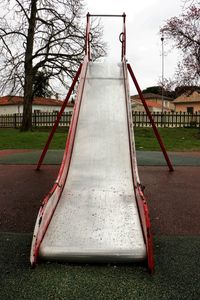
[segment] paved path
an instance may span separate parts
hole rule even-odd
[[[41,152],[40,150],[2,150],[0,153],[0,164],[36,164],[40,156]],[[187,166],[191,165],[200,166],[200,152],[169,152],[169,155],[172,161],[173,165],[178,166],[184,165]],[[149,166],[161,166],[166,164],[162,153],[157,151],[137,151],[138,165]],[[44,164],[59,165],[62,160],[64,150],[49,150],[44,160]]]

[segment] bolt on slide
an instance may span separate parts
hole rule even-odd
[[[141,186],[138,173],[129,93],[128,70],[136,85],[134,75],[130,66],[126,62],[126,28],[125,23],[126,15],[98,15],[102,17],[123,17],[123,32],[119,35],[122,46],[121,61],[117,64],[92,62],[90,44],[90,18],[97,15],[91,15],[87,13],[86,42],[86,54],[83,62],[78,71],[62,107],[37,166],[39,170],[49,145],[74,86],[79,78],[79,82],[75,105],[63,159],[57,179],[49,194],[44,199],[37,217],[32,243],[30,260],[33,267],[39,260],[50,260],[72,262],[135,262],[142,261],[146,262],[150,272],[154,271],[153,249],[148,208]],[[158,139],[170,170],[173,169],[158,132],[152,119],[154,131]]]

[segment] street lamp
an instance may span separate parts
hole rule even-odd
[[[162,44],[162,113],[163,115],[164,105],[164,37],[162,32],[161,42]]]

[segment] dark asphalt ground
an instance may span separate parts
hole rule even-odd
[[[0,165],[0,233],[0,299],[153,299],[200,299],[200,227],[199,223],[200,207],[200,164],[194,162],[199,160],[199,154],[177,154],[179,161],[183,166],[176,166],[175,172],[168,172],[167,167],[162,165],[152,166],[143,166],[141,159],[139,169],[140,178],[145,188],[145,194],[148,201],[154,238],[154,247],[156,268],[153,276],[149,275],[144,265],[73,265],[51,263],[39,265],[35,270],[30,269],[29,260],[30,247],[33,229],[40,204],[44,196],[48,192],[56,178],[59,169],[59,165],[44,165],[41,171],[36,172],[33,165],[20,165],[4,164]],[[155,157],[147,153],[149,162]],[[190,165],[184,163],[184,159],[190,160]],[[5,158],[9,159],[8,154],[0,155]],[[17,155],[23,156],[23,152]],[[10,157],[15,154],[10,153]]]
[[[139,172],[141,181],[145,188],[145,195],[149,205],[153,234],[158,235],[200,235],[200,227],[199,223],[200,209],[200,167],[192,166],[177,166],[174,172],[168,172],[167,166],[139,166]],[[34,165],[1,165],[0,172],[1,207],[0,214],[0,232],[33,232],[35,221],[41,201],[51,188],[55,180],[59,169],[59,165],[44,165],[40,171],[35,171]]]

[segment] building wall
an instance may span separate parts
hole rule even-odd
[[[175,111],[175,107],[172,101],[166,100],[164,98],[163,108],[167,110],[169,110],[169,109],[173,111],[174,109]],[[149,101],[153,101],[160,105],[162,108],[162,99],[152,99]],[[146,101],[148,102],[148,98]]]
[[[1,105],[0,108],[0,115],[10,114],[21,113],[23,112],[23,106],[21,105]],[[61,106],[49,106],[37,105],[33,105],[32,110],[32,112],[37,111],[43,112],[47,112],[51,113],[51,112],[55,111],[59,112],[61,108]],[[66,109],[65,107],[65,112],[73,111],[73,107],[67,107]]]
[[[160,105],[160,109],[159,107],[154,107],[149,109],[153,111],[154,112],[162,112],[162,99],[154,98],[149,98],[151,99],[145,98],[145,94],[144,96],[146,102],[148,105],[148,101],[153,102],[156,104]],[[168,100],[165,100],[164,98],[163,109],[163,110],[167,112],[176,110],[175,109],[175,106],[173,102]],[[135,111],[143,111],[143,108],[138,105],[137,106],[137,102],[140,102],[140,98],[137,98],[133,99],[132,97],[133,108],[135,105]],[[136,102],[136,106],[135,104]]]
[[[155,107],[149,107],[150,112],[154,113],[155,112],[160,112],[158,113],[162,112],[162,109]],[[165,109],[164,110],[165,112]]]
[[[189,94],[184,94],[176,98],[174,102],[175,106],[176,113],[177,112],[186,112],[189,110],[186,108],[191,107],[193,107],[193,112],[200,112],[200,93],[196,91],[192,92],[194,93],[187,95]]]
[[[188,112],[188,108],[191,107],[193,107],[193,111],[194,113],[196,112],[200,112],[200,103],[193,103],[187,102],[189,103],[175,103],[175,111],[178,112]]]
[[[1,105],[0,108],[0,115],[12,114],[21,112],[20,105]]]
[[[189,94],[183,94],[175,99],[175,103],[177,101],[182,101],[186,102],[191,101],[191,102],[196,101],[200,101],[200,93],[199,93],[196,91],[192,92],[194,93],[187,95]]]
[[[36,111],[45,112],[51,113],[52,112],[59,112],[61,108],[61,106],[49,106],[37,105],[33,105],[32,112]],[[64,111],[66,112],[73,111],[73,107],[66,107]]]
[[[139,112],[144,112],[145,110],[143,106],[144,105],[134,103],[133,101],[131,107],[132,107],[132,111]]]
[[[141,105],[133,104],[132,106],[132,110],[135,112],[145,112],[145,109],[143,105]],[[152,112],[162,112],[162,109],[160,108],[154,107],[150,106],[152,107],[148,107],[150,111],[150,112],[154,113]]]
[[[154,113],[152,112],[162,112],[162,106],[159,101],[157,102],[153,100],[149,100],[150,102],[148,106],[148,100],[147,98],[146,102],[150,111],[150,112]],[[141,102],[137,102],[134,100],[132,100],[132,110],[138,112],[145,112],[145,109],[142,103]],[[166,112],[170,112],[170,109],[166,107],[163,107],[163,111]],[[151,104],[154,103],[155,105],[155,106]],[[170,102],[168,101],[167,101],[168,103]],[[158,107],[156,106],[159,105]],[[174,112],[174,109],[173,110]]]

